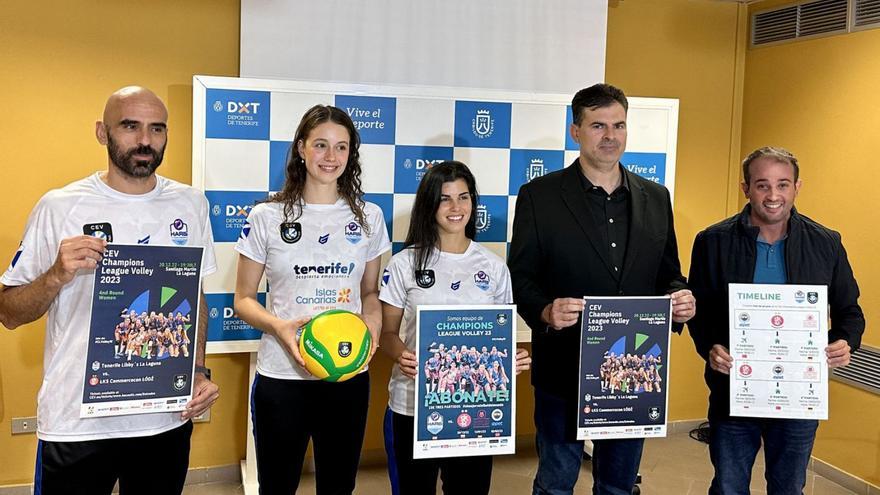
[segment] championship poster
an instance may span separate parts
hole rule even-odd
[[[794,285],[729,284],[730,354],[735,360],[730,375],[730,416],[763,417],[800,419],[828,419],[828,370],[824,350],[828,343],[828,307],[826,286]]]
[[[202,248],[162,246],[110,244],[96,270],[91,312],[91,319],[81,413],[81,417],[95,417],[183,410],[191,397],[197,338],[198,299],[200,291]]]
[[[514,305],[454,306],[426,306],[418,306],[416,356],[419,364],[416,380],[416,402],[414,424],[414,459],[506,454],[514,454],[515,406],[516,313]]]
[[[651,297],[585,297],[585,307],[582,320],[580,363],[579,408],[577,419],[577,439],[596,439],[662,437],[666,435],[668,375],[671,321],[671,299],[667,296]]]

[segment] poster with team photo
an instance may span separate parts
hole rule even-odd
[[[198,301],[200,291],[202,248],[165,246],[109,244],[102,260],[96,269],[81,413],[81,417],[111,416],[183,410],[191,397],[197,333]]]
[[[515,412],[516,313],[514,305],[445,306],[418,306],[417,323],[416,356],[418,363],[416,382],[413,459],[506,454],[514,454]]]
[[[730,354],[735,360],[730,375],[730,414],[736,416],[801,419],[828,419],[828,371],[824,350],[828,343],[828,310],[826,286],[768,284],[729,284]]]
[[[592,439],[663,437],[666,435],[668,374],[671,321],[671,299],[667,296],[651,297],[584,297],[586,305],[582,317],[580,364],[579,407],[577,419],[577,439]]]

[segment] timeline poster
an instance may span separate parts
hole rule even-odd
[[[730,416],[765,417],[799,419],[828,419],[828,371],[824,350],[828,343],[828,318],[827,287],[814,285],[793,285],[729,284],[730,354],[734,360],[730,375]]]
[[[417,308],[416,358],[419,364],[416,379],[413,459],[506,454],[514,454],[515,412],[516,311],[514,305],[446,306],[423,305]]]
[[[579,407],[577,419],[577,439],[612,439],[658,437],[666,436],[668,374],[671,321],[671,299],[667,296],[646,297],[586,297],[582,321],[580,361]]]
[[[81,417],[93,417],[162,412],[183,410],[191,397],[197,338],[198,301],[200,292],[202,247],[189,247],[109,244],[95,274]]]

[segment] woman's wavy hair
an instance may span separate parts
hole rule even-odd
[[[324,123],[331,122],[345,127],[349,135],[349,156],[344,171],[337,181],[337,189],[339,194],[346,202],[355,216],[357,222],[367,235],[371,232],[365,216],[359,156],[360,137],[349,115],[340,108],[327,105],[315,105],[304,114],[298,126],[288,153],[285,182],[281,190],[272,196],[268,201],[283,203],[284,207],[283,212],[286,221],[296,221],[302,214],[304,204],[303,193],[307,175],[305,162],[298,149],[300,143],[305,144],[312,130]]]
[[[412,209],[409,227],[405,242],[404,248],[412,247],[415,252],[415,270],[425,270],[437,246],[439,236],[436,216],[440,203],[443,184],[461,179],[465,181],[470,194],[472,210],[465,228],[465,236],[469,239],[474,240],[476,233],[476,214],[478,202],[478,194],[474,176],[464,163],[456,161],[445,161],[435,165],[424,175],[418,188]]]

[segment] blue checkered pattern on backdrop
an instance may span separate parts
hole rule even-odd
[[[405,238],[411,208],[420,179],[435,162],[453,159],[467,163],[476,177],[481,200],[477,210],[478,240],[505,259],[511,234],[516,194],[523,183],[569,165],[578,155],[577,145],[567,133],[571,120],[571,108],[563,103],[542,101],[521,102],[433,97],[351,95],[298,90],[292,81],[290,90],[241,90],[241,79],[229,79],[237,84],[206,88],[204,101],[195,103],[204,115],[203,144],[203,186],[210,205],[210,216],[218,258],[218,272],[204,284],[209,306],[209,343],[258,339],[261,334],[234,316],[231,308],[237,253],[232,249],[253,203],[282,188],[292,137],[303,113],[314,104],[330,104],[342,108],[351,116],[361,136],[362,180],[367,199],[382,208],[395,253],[400,249]],[[654,130],[658,118],[644,117],[652,126],[635,126],[632,105],[629,116],[629,146],[621,162],[632,171],[661,183],[667,182],[668,159],[665,127],[655,136],[637,136]]]

